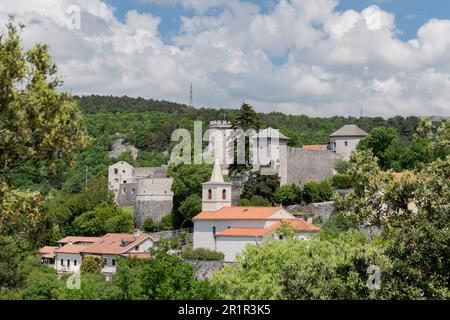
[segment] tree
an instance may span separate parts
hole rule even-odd
[[[80,289],[71,289],[66,286],[64,286],[59,295],[58,299],[61,300],[119,300],[121,297],[121,293],[120,288],[110,281],[105,281],[105,277],[101,275],[95,274],[82,274],[80,278]],[[62,279],[64,282],[68,279],[64,278]]]
[[[333,194],[333,188],[331,182],[326,180],[319,183],[312,181],[305,184],[301,192],[303,201],[306,203],[310,203],[328,201],[332,200]]]
[[[250,156],[250,141],[249,130],[254,130],[255,133],[260,129],[262,124],[262,120],[258,114],[256,113],[251,105],[246,103],[243,103],[238,113],[235,117],[232,122],[232,127],[235,131],[235,135],[231,143],[234,145],[238,141],[244,139],[245,152],[245,156],[244,163],[239,163],[238,158],[238,152],[237,147],[231,150],[235,150],[234,153],[233,163],[229,165],[228,169],[231,175],[241,174],[251,169],[252,167]],[[242,131],[240,134],[238,130]]]
[[[131,214],[124,211],[116,207],[104,206],[98,206],[94,210],[86,212],[75,218],[73,225],[75,233],[79,235],[92,236],[100,236],[106,233],[128,233],[133,231],[133,223]]]
[[[202,188],[202,183],[210,180],[212,170],[212,166],[203,164],[201,165],[185,165],[183,164],[172,170],[172,174],[174,178],[172,186],[173,193],[174,191],[172,217],[172,221],[174,228],[179,228],[182,226],[188,225],[192,222],[181,213],[179,209],[182,203],[191,195],[196,194],[201,198]]]
[[[331,180],[332,186],[337,189],[347,189],[351,188],[351,179],[350,175],[346,174],[337,174],[333,176]]]
[[[239,203],[240,206],[271,206],[272,204],[269,200],[261,196],[257,195],[253,196],[250,199],[242,198]]]
[[[425,139],[415,136],[407,147],[402,151],[400,158],[400,162],[403,169],[414,169],[418,164],[423,163],[428,163],[432,158],[431,150],[429,144],[429,142]]]
[[[241,254],[237,256],[237,265],[227,265],[215,274],[211,283],[216,287],[220,299],[351,299],[372,297],[373,293],[369,291],[366,285],[367,277],[366,270],[369,265],[374,264],[384,266],[386,262],[378,248],[370,244],[366,243],[363,236],[355,231],[341,235],[334,240],[321,240],[316,238],[306,241],[290,237],[282,241],[268,238],[258,245],[248,245]]]
[[[352,165],[350,161],[344,160],[340,160],[336,162],[335,166],[335,170],[340,174],[347,174]]]
[[[62,288],[63,284],[62,282],[58,280],[55,270],[53,270],[47,267],[41,267],[41,268],[33,270],[29,275],[26,281],[26,285],[23,291],[22,296],[24,300],[54,300],[59,297],[59,293]]]
[[[181,204],[178,211],[183,217],[185,222],[185,224],[180,227],[185,227],[190,225],[191,224],[192,224],[192,218],[196,215],[202,211],[202,201],[201,197],[197,194],[192,194],[192,195],[185,199]],[[186,223],[187,222],[191,222],[190,223]]]
[[[357,150],[369,150],[379,159],[379,163],[382,169],[387,169],[391,168],[399,170],[398,160],[400,152],[400,145],[397,132],[395,129],[387,127],[377,127],[372,130],[367,137],[361,140],[357,146]]]
[[[388,245],[385,253],[392,263],[392,268],[386,270],[383,274],[386,278],[382,297],[401,299],[446,299],[450,296],[448,270],[450,261],[448,247],[450,241],[449,222],[450,214],[448,203],[450,196],[450,184],[448,178],[450,174],[450,155],[443,159],[439,158],[429,164],[417,167],[414,171],[404,175],[401,179],[397,179],[389,172],[382,172],[376,164],[376,159],[369,152],[361,153],[357,152],[351,156],[355,166],[350,172],[355,187],[344,198],[337,201],[337,209],[360,223],[381,226],[383,238],[387,240]],[[430,143],[432,155],[436,152],[442,152],[442,142]]]
[[[72,151],[77,148],[86,146],[88,141],[83,128],[80,114],[77,108],[76,103],[55,89],[62,83],[57,74],[57,68],[51,60],[48,45],[39,44],[28,50],[23,52],[19,29],[12,20],[6,25],[7,33],[0,38],[0,89],[2,93],[0,97],[0,151],[0,179],[5,182],[5,176],[11,173],[27,163],[37,164],[43,161],[49,164],[49,169],[55,169],[56,161],[60,159],[70,163],[72,159]]]
[[[272,205],[274,201],[274,195],[276,190],[279,186],[279,181],[278,176],[274,175],[262,175],[258,172],[252,172],[248,179],[245,183],[242,191],[241,198],[246,199],[250,199],[255,196],[259,196],[267,200]]]
[[[298,199],[298,191],[296,186],[292,184],[293,185],[288,185],[280,186],[275,192],[274,199],[276,203],[286,206],[295,204]]]
[[[180,258],[165,254],[169,248],[163,244],[162,248],[152,251],[153,258],[148,260],[124,259],[119,260],[117,271],[113,280],[122,290],[124,299],[133,299],[156,300],[164,299],[168,300],[187,299],[213,299],[216,294],[213,288],[209,285],[207,281],[200,281],[195,278],[193,267],[182,262]]]

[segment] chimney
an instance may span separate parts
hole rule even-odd
[[[138,238],[140,235],[140,230],[139,229],[135,229],[134,232],[133,236],[136,238]]]

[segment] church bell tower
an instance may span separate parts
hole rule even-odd
[[[210,181],[202,184],[202,211],[217,211],[224,207],[231,206],[231,183],[224,181],[220,165],[219,159],[216,158],[213,171],[211,177]]]

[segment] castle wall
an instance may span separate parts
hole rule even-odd
[[[137,192],[134,210],[134,223],[137,228],[142,229],[144,223],[147,218],[152,218],[153,221],[158,222],[166,215],[171,213],[173,205],[173,193],[171,189],[173,179],[171,178],[152,179],[146,178],[138,179],[137,186]]]
[[[137,196],[134,211],[134,223],[136,228],[142,229],[144,223],[147,218],[151,218],[154,222],[160,222],[165,215],[171,214],[172,209],[173,205],[172,197],[169,197],[165,200],[161,200],[160,198],[156,200],[148,197]]]
[[[121,184],[117,194],[117,197],[116,201],[119,206],[133,206],[135,205],[137,189],[137,183],[129,183],[125,184]]]
[[[342,159],[342,156],[328,150],[315,150],[296,148],[288,148],[287,153],[287,184],[294,184],[301,186],[311,181],[315,181],[318,182],[329,179],[333,176],[336,161]]]

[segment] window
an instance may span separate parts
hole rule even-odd
[[[345,141],[345,145],[347,148],[348,145],[348,141]]]
[[[111,262],[113,267],[114,266],[116,265],[116,262],[114,258],[113,258]]]
[[[67,262],[67,267],[70,267],[70,259],[68,259]]]
[[[116,178],[115,180],[114,178],[114,182],[117,183],[120,181]]]
[[[336,148],[336,142],[333,143],[334,148]]]
[[[64,266],[64,260],[62,258],[60,262],[61,266]]]
[[[279,240],[283,240],[283,235],[280,234],[279,236]]]
[[[208,200],[211,200],[212,198],[212,191],[210,188],[208,191]]]
[[[132,195],[133,194],[135,193],[135,189],[133,187],[131,190]]]
[[[127,171],[124,170],[121,172],[125,173]]]
[[[222,200],[226,200],[226,189],[223,189],[222,192]]]
[[[135,246],[135,251],[138,251],[139,249],[139,245]]]
[[[123,193],[126,193],[126,188],[123,188]]]
[[[78,265],[77,264],[77,260],[74,260],[74,266]]]
[[[216,234],[216,228],[214,225],[212,228],[213,236],[217,235]]]
[[[118,174],[118,169],[116,167],[114,170],[115,175],[116,174]]]
[[[127,182],[125,179],[123,183],[126,184]]]

